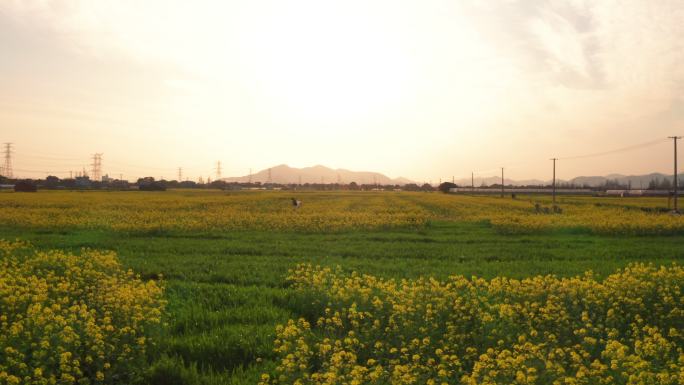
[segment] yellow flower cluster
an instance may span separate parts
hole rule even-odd
[[[313,232],[424,226],[431,221],[487,222],[502,233],[532,233],[553,229],[583,229],[595,233],[618,234],[684,234],[684,218],[656,211],[667,206],[666,198],[621,198],[563,197],[559,201],[563,212],[559,214],[544,214],[536,211],[534,204],[538,202],[547,209],[551,204],[546,197],[503,199],[498,197],[451,195],[436,193],[387,192],[240,192],[200,191],[134,192],[81,192],[47,191],[33,195],[28,194],[0,193],[0,206],[5,224],[10,226],[46,229],[108,229],[127,232],[259,230],[309,231]],[[293,209],[290,199],[293,195],[305,202],[300,209]]]
[[[164,304],[162,288],[156,282],[143,282],[130,271],[124,271],[118,262],[115,253],[85,250],[78,256],[58,251],[40,252],[23,243],[0,240],[0,384],[117,384],[134,382],[140,375],[146,360],[146,350],[153,340],[149,335],[160,322]]]
[[[563,212],[554,214],[551,210],[546,214],[535,209],[535,203],[548,210],[553,206],[548,197],[538,196],[514,199],[485,196],[458,196],[439,194],[431,194],[430,203],[442,209],[439,219],[490,223],[494,228],[503,233],[522,234],[557,229],[579,229],[598,234],[626,234],[633,235],[684,234],[684,217],[672,215],[662,211],[667,207],[667,198],[617,198],[583,197],[559,197],[559,206]]]
[[[414,280],[392,280],[301,264],[291,271],[289,279],[298,295],[298,306],[307,317],[278,326],[274,348],[280,360],[275,372],[262,375],[261,384],[461,384],[465,385],[524,384],[684,384],[684,268],[678,266],[662,267],[634,264],[599,281],[590,272],[583,276],[561,279],[554,276],[541,276],[520,280],[501,278],[489,280],[454,276],[443,282],[428,277]]]
[[[239,192],[227,193],[215,191],[119,192],[76,192],[46,191],[34,195],[5,193],[0,194],[0,208],[3,212],[3,221],[9,226],[48,229],[76,228],[81,229],[108,229],[127,232],[260,230],[330,231],[389,227],[413,227],[425,225],[431,214],[419,205],[403,202],[397,195],[377,193],[317,193],[297,194],[293,192]],[[300,209],[294,210],[290,198],[293,194],[304,202]]]

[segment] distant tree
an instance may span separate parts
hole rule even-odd
[[[179,187],[184,188],[193,188],[197,186],[197,183],[193,181],[183,181],[179,183]]]
[[[14,187],[14,191],[17,192],[34,192],[38,191],[36,186],[32,181],[28,180],[20,180],[15,183]]]
[[[144,178],[139,178],[136,183],[139,185],[142,184],[151,183],[155,182],[155,178],[153,177],[142,177]]]
[[[355,182],[353,181],[349,183],[349,190],[358,190],[359,188],[358,184]]]
[[[166,191],[166,186],[162,183],[158,182],[152,177],[145,177],[137,180],[137,184],[140,191]]]
[[[50,176],[46,177],[44,185],[48,188],[54,188],[58,186],[60,182],[60,180],[58,177],[54,176]]]
[[[426,183],[422,185],[421,188],[422,191],[434,191],[434,190],[433,186],[427,183]]]
[[[210,183],[211,188],[224,189],[226,188],[226,182],[221,180],[215,180]]]
[[[452,187],[453,188],[459,187],[455,184],[450,182],[443,182],[438,186],[438,190],[444,193],[448,193]]]

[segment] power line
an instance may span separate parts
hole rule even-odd
[[[92,155],[91,171],[93,180],[98,181],[102,180],[101,179],[101,169],[102,153],[97,153]]]
[[[4,162],[3,171],[4,175],[8,178],[13,178],[12,159],[12,143],[6,142],[8,143],[4,143],[5,148],[4,153]]]
[[[217,161],[216,174],[216,179],[219,180],[221,179],[222,174],[221,161]]]
[[[575,156],[565,157],[559,158],[557,159],[564,160],[579,159],[586,158],[603,156],[608,155],[640,149],[663,143],[666,140],[662,139],[661,139],[651,141],[633,145],[613,150],[602,152],[588,154]]]

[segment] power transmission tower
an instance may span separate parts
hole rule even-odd
[[[181,182],[182,180],[182,167],[178,167],[178,182]]]
[[[667,138],[673,139],[674,147],[674,212],[679,214],[678,205],[678,182],[677,159],[677,140],[683,138],[680,136],[671,136]]]
[[[216,174],[216,180],[220,180],[222,175],[221,161],[217,161]]]
[[[505,168],[501,167],[501,196],[503,199],[504,195],[504,169]]]
[[[556,162],[559,158],[550,158],[553,162],[553,172],[552,191],[552,199],[554,206],[556,203]]]
[[[301,187],[302,183],[302,179],[300,174],[298,177],[298,185],[300,185]]]
[[[249,171],[249,176],[248,183],[251,184],[252,182],[252,168],[250,168]]]
[[[3,165],[4,175],[8,178],[13,178],[12,161],[12,147],[13,143],[6,142],[8,143],[4,143],[5,148],[4,149],[4,167]]]
[[[93,154],[92,159],[91,168],[91,172],[93,180],[98,181],[102,180],[101,179],[101,169],[102,153],[95,153],[97,154]]]

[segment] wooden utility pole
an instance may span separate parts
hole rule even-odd
[[[501,198],[505,197],[504,196],[504,169],[505,168],[501,167]]]
[[[474,192],[474,172],[471,172],[471,188]]]
[[[667,138],[673,139],[674,145],[674,212],[679,214],[678,207],[678,182],[677,159],[677,140],[683,138],[680,136],[671,136]]]
[[[552,191],[552,201],[555,206],[556,202],[556,162],[557,158],[551,158],[551,159],[553,162],[553,172]]]

